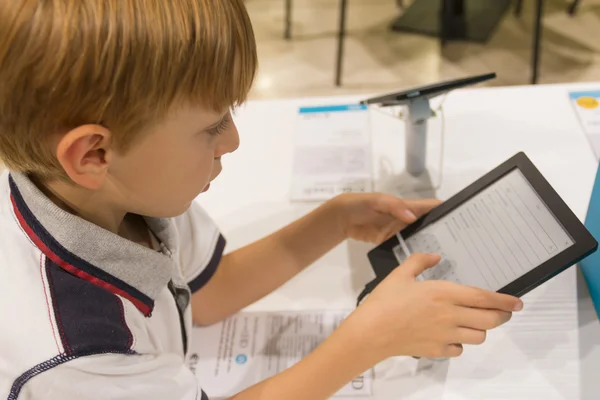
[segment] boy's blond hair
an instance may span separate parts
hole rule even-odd
[[[165,117],[170,107],[187,101],[217,111],[223,111],[244,101],[251,87],[257,68],[257,57],[252,27],[242,0],[9,0],[0,3],[0,158],[10,170],[34,173],[46,177],[57,177],[63,173],[48,143],[49,136],[89,123],[101,124],[111,130],[116,148],[124,152],[134,141],[142,128]]]

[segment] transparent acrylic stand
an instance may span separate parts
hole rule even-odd
[[[443,102],[446,96],[442,96],[437,102],[424,98],[418,98],[403,106],[387,107],[369,106],[370,114],[371,137],[373,160],[374,191],[392,194],[400,197],[417,198],[435,198],[443,177],[444,127]]]

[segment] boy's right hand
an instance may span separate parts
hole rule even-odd
[[[314,399],[328,399],[352,379],[390,356],[405,355],[434,358],[459,356],[462,352],[462,344],[479,344],[484,341],[487,330],[494,328],[509,320],[512,311],[523,307],[518,298],[444,281],[418,281],[414,278],[440,261],[440,256],[418,254],[412,256],[387,276],[352,314],[346,318],[330,336],[303,360],[277,375],[238,394],[235,399],[244,400],[280,398],[289,400]]]
[[[403,355],[429,358],[456,357],[462,354],[462,344],[478,345],[483,343],[486,337],[486,331],[497,327],[510,319],[513,311],[519,311],[523,305],[520,299],[507,295],[441,280],[423,281],[414,280],[425,270],[439,264],[440,256],[428,254],[414,254],[386,277],[347,320],[360,335],[366,350],[371,351],[380,361],[391,356]]]

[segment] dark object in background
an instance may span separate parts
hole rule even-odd
[[[580,0],[573,0],[568,9],[568,12],[571,16],[574,15],[580,3]]]
[[[395,31],[404,31],[438,37],[444,41],[449,40],[463,40],[484,43],[488,41],[510,6],[511,0],[417,0],[392,24],[391,29]]]

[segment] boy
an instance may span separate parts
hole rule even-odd
[[[245,100],[256,72],[257,58],[252,28],[242,0],[45,0],[16,0],[0,4],[0,157],[9,169],[0,180],[0,294],[0,314],[5,322],[0,343],[0,397],[11,399],[208,399],[184,361],[191,326],[216,323],[272,291],[348,237],[378,243],[435,206],[435,201],[404,201],[380,194],[338,196],[298,221],[253,244],[222,256],[226,242],[208,216],[192,202],[221,171],[221,158],[238,148],[239,138],[230,111]],[[235,399],[325,399],[358,374],[391,355],[454,357],[462,353],[462,344],[481,344],[487,331],[507,321],[523,304],[516,298],[444,282],[416,282],[414,277],[440,260],[436,255],[415,255],[391,274],[324,343],[300,363],[282,373],[238,394]]]

